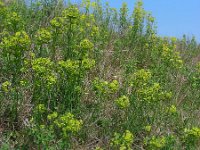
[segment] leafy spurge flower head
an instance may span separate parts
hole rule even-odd
[[[6,24],[9,26],[16,26],[21,23],[23,22],[21,16],[16,12],[10,12],[9,14],[8,12],[6,19],[7,17],[6,22]]]
[[[129,98],[126,96],[124,95],[122,96],[116,100],[115,99],[115,103],[119,108],[124,109],[129,107],[130,105]]]
[[[151,104],[151,103],[158,102],[162,100],[167,100],[171,99],[172,93],[170,92],[162,91],[161,87],[159,83],[153,83],[153,85],[149,86],[150,85],[143,86],[145,87],[140,88],[136,91],[137,95],[138,98],[142,101],[143,101],[147,102]]]
[[[185,139],[186,138],[194,140],[200,140],[200,128],[196,127],[192,127],[191,129],[187,129],[187,127],[184,131],[185,135]]]
[[[183,60],[181,59],[180,54],[179,52],[175,52],[174,48],[175,49],[173,46],[169,46],[169,44],[163,44],[161,55],[161,58],[163,62],[170,66],[174,68],[178,68],[176,69],[182,68],[183,64]]]
[[[172,114],[175,114],[177,111],[177,109],[175,105],[172,105],[168,108],[168,112]]]
[[[50,86],[55,84],[57,81],[57,75],[54,69],[55,64],[48,58],[37,58],[32,61],[32,68],[37,78],[41,80],[39,81],[45,82],[47,83],[47,87],[51,87]]]
[[[62,17],[57,17],[53,18],[50,22],[51,26],[55,28],[61,28],[63,26],[64,20]]]
[[[6,82],[3,82],[1,87],[3,91],[7,93],[9,90],[10,85],[11,87],[11,83],[8,81],[4,81]]]
[[[19,51],[20,52],[24,50],[27,50],[27,47],[30,46],[31,41],[30,40],[29,36],[28,35],[25,31],[19,31],[21,32],[16,32],[15,35],[6,37],[4,37],[0,45],[2,45],[0,46],[6,49],[11,53],[15,53],[15,51]]]
[[[57,118],[54,122],[55,125],[63,131],[63,135],[66,136],[68,135],[66,134],[70,132],[74,133],[78,132],[81,128],[83,123],[82,120],[75,119],[73,114],[69,113],[64,114],[66,115],[62,115]]]
[[[51,33],[46,29],[42,28],[38,30],[36,34],[36,39],[39,45],[40,44],[45,44],[49,43],[52,37]]]
[[[52,112],[54,113],[50,114],[47,116],[48,120],[52,120],[57,118],[58,117],[58,113],[56,112]]]
[[[105,94],[112,93],[116,92],[119,88],[119,84],[117,80],[113,80],[113,81],[109,83],[108,81],[105,81],[98,78],[94,78],[96,79],[93,81],[93,87],[96,92],[99,93]]]
[[[131,146],[133,142],[134,138],[133,134],[128,130],[126,130],[123,134],[115,133],[113,138],[111,140],[111,146],[117,148],[118,146],[120,150],[131,150]]]
[[[92,50],[92,49],[94,46],[94,44],[87,39],[85,39],[81,41],[80,44],[80,48],[84,50]]]
[[[36,73],[39,75],[49,74],[52,70],[54,66],[53,62],[50,62],[52,61],[48,58],[36,58],[38,59],[34,59],[32,63],[32,68],[35,72]]]
[[[131,81],[130,82],[131,86],[140,86],[145,84],[150,80],[151,76],[152,76],[150,71],[143,69],[136,71],[131,77]]]
[[[78,8],[74,6],[71,6],[67,8],[62,12],[63,17],[66,18],[71,19],[75,19],[79,17],[80,13]]]
[[[118,90],[119,88],[119,82],[117,80],[113,80],[109,85],[109,89],[114,92]]]
[[[150,132],[152,130],[152,126],[150,125],[148,125],[144,127],[145,131]]]
[[[82,65],[85,70],[88,70],[95,66],[95,60],[94,59],[84,58],[82,61]]]
[[[148,138],[145,139],[144,144],[151,149],[161,149],[165,147],[166,145],[166,137],[158,137],[154,136],[148,139]]]
[[[35,111],[41,113],[42,115],[45,111],[46,112],[47,109],[46,108],[44,104],[38,104]]]
[[[60,69],[59,69],[61,72],[62,74],[62,70],[68,74],[71,75],[72,78],[74,75],[78,75],[79,73],[78,69],[79,67],[79,61],[75,60],[71,60],[69,59],[65,61],[62,60],[58,62],[58,65]]]

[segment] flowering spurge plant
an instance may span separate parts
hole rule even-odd
[[[154,46],[152,53],[154,61],[157,60],[157,63],[160,61],[159,64],[154,64],[155,65],[159,65],[165,67],[163,68],[168,68],[178,70],[182,68],[184,63],[181,57],[179,52],[177,51],[176,50],[176,43],[177,39],[175,38],[157,38],[157,42],[158,44]]]
[[[6,82],[3,82],[1,86],[1,90],[6,93],[8,93],[10,89],[11,85],[12,84],[8,81],[4,81]]]
[[[119,98],[115,100],[115,103],[117,107],[121,109],[125,109],[129,107],[130,105],[129,98],[126,96],[124,95]]]
[[[5,73],[9,72],[13,74],[13,78],[16,78],[16,74],[20,74],[20,70],[23,66],[24,64],[24,60],[26,51],[28,51],[30,47],[31,41],[28,34],[24,31],[20,31],[13,34],[14,35],[4,32],[5,33],[0,44],[0,52],[2,60],[4,65],[2,67]]]
[[[139,101],[143,101],[149,103],[160,102],[158,101],[165,100],[170,100],[172,96],[172,93],[170,92],[163,91],[159,83],[153,82],[155,83],[151,83],[151,72],[147,70],[142,69],[137,71],[130,77],[130,85],[135,93],[135,95]]]
[[[132,150],[132,146],[134,139],[134,135],[128,130],[126,130],[123,134],[117,133],[115,133],[113,138],[112,138],[110,143],[111,147],[119,150]]]
[[[52,39],[52,34],[49,29],[44,28],[40,28],[35,34],[35,46],[34,51],[37,57],[45,57],[47,56],[49,52],[47,52],[51,50],[49,50],[50,42],[51,42],[53,38]]]
[[[143,23],[144,24],[145,15],[146,11],[145,13],[143,6],[143,2],[140,0],[136,3],[132,16],[133,20],[133,25],[130,29],[130,33],[129,36],[131,37],[131,41],[129,41],[134,43],[136,38],[142,35],[142,32],[144,27]]]
[[[188,129],[190,128],[185,128],[184,133],[184,138],[185,142],[189,145],[193,145],[195,148],[196,143],[197,145],[200,140],[200,128],[198,127],[191,127],[193,128]]]
[[[62,32],[64,24],[64,18],[62,17],[57,17],[53,18],[50,22],[51,28],[52,26],[51,30],[55,33],[63,34],[62,33]]]
[[[158,137],[154,136],[150,138],[146,138],[144,142],[144,143],[148,148],[148,149],[152,150],[156,150],[159,149],[157,150],[164,148],[166,145],[166,137],[162,136],[164,137]]]
[[[24,83],[33,89],[32,92],[32,101],[36,104],[43,102],[46,106],[47,102],[52,109],[55,106],[53,100],[52,102],[51,94],[52,90],[54,90],[57,84],[58,78],[58,74],[56,71],[56,64],[48,58],[41,58],[43,57],[38,58],[37,59],[34,53],[30,53],[30,58],[25,59],[24,64],[25,64],[23,68],[21,68],[21,72],[24,72],[22,73],[27,75],[25,77],[24,75],[20,82],[21,83],[23,84],[23,81],[25,81]]]
[[[69,19],[66,21],[70,21],[68,22],[73,21],[70,23],[74,23],[74,21],[78,21],[77,18],[78,18],[80,14],[79,9],[75,6],[71,5],[73,6],[71,6],[67,8],[62,12],[62,16],[66,19]]]
[[[13,35],[9,35],[4,37],[2,40],[1,44],[1,48],[4,49],[5,53],[17,54],[20,53],[23,51],[28,50],[28,46],[29,47],[31,42],[28,34],[24,31],[20,31],[18,32],[17,32]],[[19,55],[15,55],[17,56]]]
[[[79,9],[74,5],[70,5],[69,7],[62,11],[62,15],[58,17],[59,16],[57,16],[50,21],[51,27],[50,29],[52,33],[53,39],[53,47],[56,45],[60,47],[61,46],[62,51],[64,58],[64,60],[78,58],[76,57],[80,57],[80,55],[83,55],[82,50],[82,49],[85,44],[89,44],[93,47],[93,42],[96,43],[98,38],[99,38],[99,29],[95,23],[95,19],[93,15],[80,13]],[[62,37],[66,38],[62,41],[59,41],[57,37]],[[89,38],[92,42],[88,41]],[[80,40],[80,39],[84,39],[85,40]],[[86,42],[88,43],[83,43]]]
[[[192,85],[193,88],[195,88],[199,89],[200,85],[200,61],[196,66],[195,70],[190,76],[190,81]]]
[[[65,137],[68,137],[69,135],[69,133],[77,133],[81,128],[83,124],[83,121],[81,120],[75,119],[73,114],[69,113],[65,113],[67,114],[62,115],[61,114],[58,118],[54,119],[53,124],[55,127],[56,128],[60,129],[62,131],[62,135]],[[56,117],[54,113],[54,118]],[[52,116],[51,119],[53,119]]]
[[[175,48],[175,44],[173,47],[168,46],[164,44],[163,46],[163,50],[161,54],[161,57],[162,61],[173,68],[182,68],[183,64],[183,62],[180,56],[179,52],[176,52],[174,51],[176,47]]]
[[[167,113],[171,114],[169,115],[173,115],[177,114],[177,109],[175,105],[171,105],[171,106],[167,108]]]
[[[50,41],[52,37],[51,33],[46,29],[44,28],[42,28],[38,30],[35,37],[36,38],[36,42],[40,45],[44,44],[48,44]]]
[[[117,91],[119,88],[119,82],[116,80],[110,81],[112,82],[105,81],[101,79],[97,78],[95,78],[95,80],[93,82],[93,87],[94,91],[98,94],[104,94],[102,95],[107,94],[111,94],[117,92]]]
[[[91,58],[90,58],[89,54],[90,54],[93,47],[93,43],[92,43],[87,39],[85,39],[80,42],[80,44],[77,50],[74,50],[77,56],[72,59],[68,59],[64,61],[65,60],[58,61],[58,68],[59,66],[61,70],[60,71],[66,75],[69,75],[69,79],[70,78],[74,76],[80,75],[84,75],[86,71],[92,68],[95,64],[95,60]]]
[[[20,16],[17,12],[13,11],[6,11],[6,15],[3,22],[4,26],[10,31],[12,32],[16,32],[22,30],[23,30],[24,26],[23,28],[24,24],[24,21],[21,15]]]
[[[58,147],[66,148],[70,145],[69,141],[71,137],[72,136],[79,132],[82,127],[84,121],[76,119],[73,114],[68,112],[63,115],[60,115],[55,111],[51,113],[48,113],[49,110],[46,108],[44,104],[39,104],[35,107],[34,112],[34,114],[30,121],[30,126],[29,131],[30,136],[33,136],[35,142],[41,146],[44,147],[52,147],[53,142],[58,141],[62,141],[63,146],[62,146],[58,144],[60,142],[55,142],[59,145],[55,145]]]
[[[148,83],[152,76],[151,72],[149,70],[141,69],[137,71],[130,76],[130,86],[137,87],[146,86],[147,82]]]
[[[172,96],[172,93],[170,92],[162,91],[159,83],[154,83],[154,84],[146,88],[138,89],[136,92],[138,98],[142,101],[144,101],[150,103],[158,102],[162,100],[170,100]]]
[[[48,58],[37,58],[32,61],[31,66],[35,76],[35,81],[37,86],[43,86],[50,87],[56,83],[57,77],[55,70],[54,72],[55,64]]]

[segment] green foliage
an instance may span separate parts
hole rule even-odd
[[[181,40],[174,37],[161,37],[157,34],[155,20],[151,13],[144,10],[142,1],[138,0],[135,4],[132,14],[130,14],[128,5],[124,2],[119,10],[110,7],[108,3],[103,3],[99,0],[94,1],[85,0],[78,4],[70,2],[47,0],[39,0],[28,3],[23,0],[16,0],[5,2],[0,0],[0,122],[0,149],[94,149],[98,150],[107,149],[121,150],[142,149],[162,150],[183,149],[198,149],[200,136],[199,121],[199,113],[200,65],[199,60],[200,48],[194,37],[190,40],[184,35]]]

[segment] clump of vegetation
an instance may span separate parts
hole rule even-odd
[[[133,13],[129,12],[128,5],[124,2],[119,11],[110,7],[108,3],[103,3],[99,0],[93,2],[89,0],[84,0],[79,4],[61,1],[39,0],[28,3],[24,0],[14,0],[7,2],[0,0],[0,120],[0,149],[94,149],[98,150],[109,149],[120,150],[143,149],[151,150],[196,149],[200,148],[200,122],[199,118],[200,98],[200,45],[196,42],[195,38],[189,39],[184,35],[182,39],[177,39],[173,37],[161,37],[156,34],[155,18],[143,8],[143,2],[139,0],[135,4]]]

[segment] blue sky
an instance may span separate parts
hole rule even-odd
[[[174,36],[180,38],[184,34],[188,35],[190,37],[195,36],[198,42],[200,42],[200,0],[143,0],[145,10],[152,12],[153,15],[156,19],[158,34],[162,36]],[[106,0],[110,3],[111,7],[120,8],[120,7],[123,2],[127,2],[130,11],[132,12],[136,0]]]
[[[191,38],[194,35],[199,43],[200,41],[200,0],[143,0],[144,4],[144,7],[146,11],[150,11],[155,18],[157,27],[158,34],[162,36],[174,36],[180,38],[181,38],[183,34],[185,34]],[[116,8],[120,8],[123,2],[127,2],[130,12],[132,12],[135,4],[136,0],[101,0],[104,2],[109,2],[110,6]],[[75,2],[79,2],[82,0],[71,0],[71,1]]]

